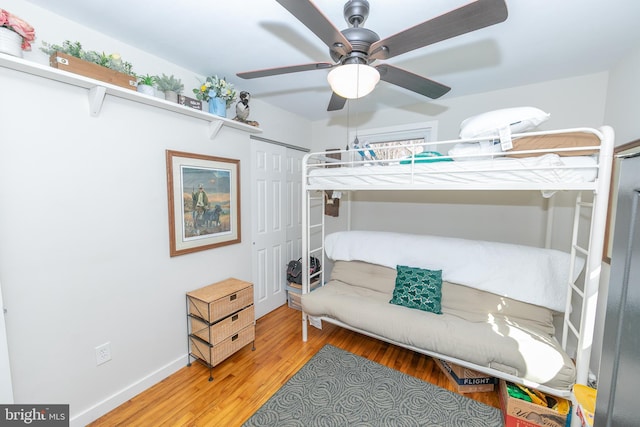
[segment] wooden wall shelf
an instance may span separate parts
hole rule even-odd
[[[214,139],[222,127],[225,126],[251,133],[261,133],[262,129],[229,119],[213,115],[201,110],[197,110],[159,98],[139,93],[135,91],[83,76],[5,54],[0,53],[0,67],[11,69],[87,89],[89,101],[89,111],[92,116],[98,116],[107,95],[122,98],[135,102],[152,106],[206,121],[210,138]]]

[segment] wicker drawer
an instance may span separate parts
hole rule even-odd
[[[216,344],[231,336],[248,325],[252,325],[255,319],[254,306],[252,305],[211,325],[203,321],[198,318],[190,317],[191,326],[191,333],[205,341],[215,345]]]
[[[202,360],[211,366],[215,366],[240,349],[244,346],[255,340],[255,328],[253,324],[239,331],[235,334],[229,337],[218,344],[212,345],[196,337],[191,336],[191,351],[193,356]]]
[[[235,279],[229,279],[224,281],[187,293],[188,305],[189,314],[199,317],[207,322],[212,323],[244,308],[253,303],[253,284]]]

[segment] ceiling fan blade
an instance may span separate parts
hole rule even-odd
[[[388,64],[382,64],[375,67],[380,73],[380,79],[433,99],[438,98],[447,93],[451,88],[447,86]]]
[[[332,92],[332,95],[328,106],[327,111],[334,111],[341,110],[345,105],[347,100],[344,98],[338,95],[334,92]]]
[[[241,72],[236,74],[239,78],[250,79],[257,78],[290,73],[331,68],[335,64],[323,62],[324,63],[312,63],[281,67],[272,68],[245,72]]]
[[[279,3],[315,34],[332,50],[337,52],[342,56],[347,54],[352,51],[352,46],[346,38],[310,0],[275,0]]]
[[[372,44],[369,50],[369,59],[386,59],[441,41],[505,21],[508,15],[505,0],[479,0],[422,23]]]

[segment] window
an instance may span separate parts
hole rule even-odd
[[[381,160],[389,160],[410,157],[418,153],[425,151],[424,145],[425,139],[411,139],[409,140],[398,140],[374,143],[369,143],[375,156],[368,154],[376,159]]]
[[[435,146],[427,144],[436,139],[436,123],[434,122],[416,124],[372,129],[367,129],[350,133],[350,141],[355,141],[357,135],[357,148],[353,142],[350,148],[366,159],[387,160],[403,158],[425,151],[435,151]]]

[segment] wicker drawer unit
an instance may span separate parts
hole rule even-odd
[[[232,278],[186,293],[188,320],[188,366],[193,358],[203,363],[210,368],[210,381],[213,381],[212,368],[223,361],[246,345],[255,341],[255,315],[253,303],[253,284],[236,279]]]

